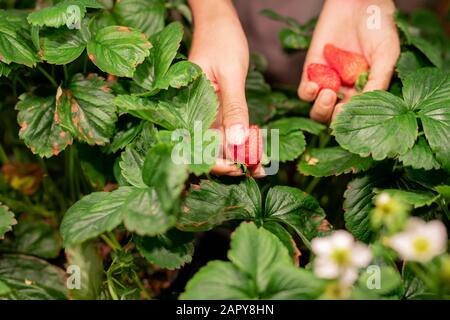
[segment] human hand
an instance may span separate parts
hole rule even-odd
[[[249,51],[247,41],[238,17],[230,0],[211,1],[197,0],[191,0],[190,4],[193,12],[195,27],[189,60],[199,65],[208,78],[213,84],[219,96],[220,104],[218,112],[213,128],[221,130],[224,134],[224,152],[226,152],[226,144],[237,145],[244,144],[248,135],[249,122],[248,109],[245,94],[245,84],[249,62]],[[218,159],[211,172],[217,175],[239,176],[244,172],[232,162],[225,159]],[[250,172],[255,178],[263,175],[262,167],[258,166]]]
[[[306,57],[300,85],[298,91],[299,97],[306,101],[315,101],[310,114],[311,118],[317,121],[327,123],[331,121],[350,98],[358,92],[353,88],[341,87],[344,98],[338,102],[337,94],[329,89],[324,89],[319,92],[319,86],[315,83],[308,80],[306,69],[309,64],[314,63],[327,64],[323,55],[323,48],[328,43],[345,50],[355,52],[364,56],[370,67],[369,78],[362,91],[384,90],[388,88],[400,51],[400,44],[393,17],[395,6],[392,0],[326,0],[314,32],[311,44]],[[367,19],[371,16],[367,12],[370,5],[379,8],[380,28],[368,28]]]

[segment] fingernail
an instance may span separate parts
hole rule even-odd
[[[332,104],[333,104],[334,97],[334,93],[333,93],[329,91],[324,91],[321,93],[320,100],[323,105],[324,105],[328,106]]]
[[[226,136],[227,144],[232,145],[241,145],[245,143],[246,137],[246,129],[244,125],[240,124],[235,124],[226,129]]]

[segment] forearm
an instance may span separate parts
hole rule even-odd
[[[195,26],[207,25],[215,20],[224,18],[227,19],[238,19],[235,9],[231,0],[187,0],[191,8],[194,19]]]

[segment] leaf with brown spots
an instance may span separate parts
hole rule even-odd
[[[93,75],[88,78],[84,78],[81,74],[77,74],[73,78],[68,87],[64,89],[60,88],[57,98],[57,110],[56,114],[61,123],[64,128],[71,132],[73,136],[92,145],[103,145],[107,143],[114,132],[115,124],[117,120],[116,109],[112,102],[114,97],[110,92],[108,84],[103,78]]]
[[[90,60],[99,68],[103,71],[117,76],[132,77],[137,66],[142,63],[149,54],[150,46],[147,39],[142,37],[142,33],[135,29],[126,27],[112,26],[108,26],[97,31],[96,35],[87,43],[87,50]]]
[[[31,150],[34,153],[42,157],[50,157],[58,154],[67,147],[67,145],[72,143],[72,136],[61,127],[59,123],[58,118],[55,114],[56,108],[55,97],[50,97],[44,98],[40,97],[25,95],[20,96],[20,100],[15,107],[18,111],[18,122],[21,128],[19,132],[19,136]]]

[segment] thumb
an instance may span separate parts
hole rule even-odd
[[[225,131],[225,136],[227,144],[240,145],[245,143],[248,134],[249,120],[248,109],[245,94],[245,77],[242,79],[237,79],[234,77],[222,77],[217,80],[220,88],[220,93],[222,112],[223,124]]]

